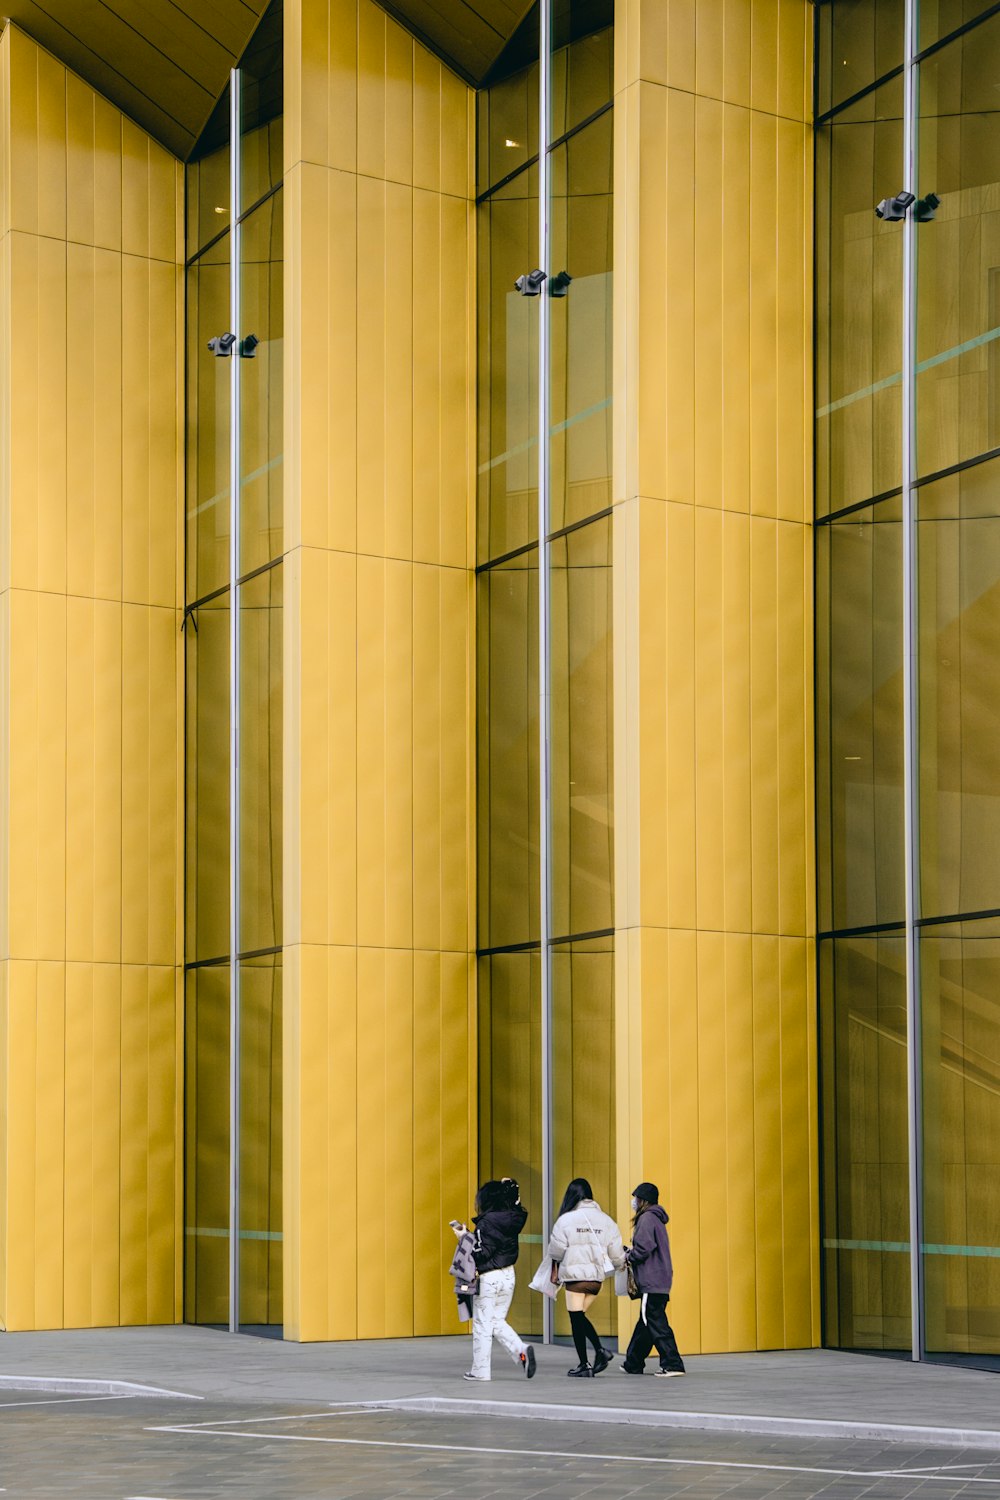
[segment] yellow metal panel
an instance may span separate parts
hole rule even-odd
[[[779,932],[804,936],[810,929],[812,920],[811,891],[808,863],[811,851],[812,793],[807,743],[812,707],[807,693],[810,652],[809,623],[805,615],[805,581],[812,560],[804,545],[804,527],[780,523],[777,529],[777,608],[782,627],[778,634],[778,768],[779,859],[781,874]]]
[[[359,176],[384,180],[386,173],[386,33],[387,19],[385,13],[369,0],[358,0],[358,80],[357,84],[358,134],[357,169]],[[359,313],[364,306],[359,292]]]
[[[723,603],[721,563],[722,553],[722,513],[705,509],[696,517],[694,561],[696,818],[697,822],[697,926],[720,932],[725,930],[724,891],[724,760],[723,756],[724,700],[722,687]]]
[[[4,1090],[4,1106],[0,1111],[0,1159],[5,1163],[5,1182],[9,1183],[9,1174],[7,1170],[9,1090],[7,1080],[7,1060],[9,1056],[8,994],[9,984],[9,961],[0,960],[0,1046],[4,1060],[2,1073]],[[4,1190],[0,1195],[0,1330],[7,1328],[7,1315],[8,1209],[7,1194]]]
[[[442,355],[440,340],[444,292],[441,273],[441,227],[442,199],[436,194],[416,191],[413,196],[413,285],[420,290],[413,304],[413,364],[420,377],[414,381],[413,428],[413,555],[416,562],[436,563],[441,561],[442,393]]]
[[[442,1136],[441,1107],[444,1085],[441,1070],[441,1050],[444,1038],[442,1007],[442,956],[436,952],[417,952],[413,956],[413,1109],[412,1142],[414,1161],[427,1169],[415,1172],[413,1198],[414,1333],[419,1336],[441,1332],[442,1266],[448,1245],[443,1234],[452,1235],[446,1220],[459,1215],[443,1201],[440,1174],[443,1152],[447,1145]]]
[[[799,938],[783,938],[780,943],[780,983],[783,1251],[782,1282],[785,1292],[785,1347],[802,1347],[815,1341],[818,1300],[818,1263],[816,1168],[819,1147],[816,1137],[815,1054],[811,1041],[814,1033],[812,982],[815,958],[813,942]]]
[[[723,388],[723,325],[717,313],[723,299],[723,253],[724,235],[722,190],[724,105],[712,99],[695,99],[695,149],[697,166],[695,185],[694,284],[694,316],[697,333],[694,354],[694,393],[695,499],[699,504],[720,505],[722,497],[722,456],[725,445],[721,396]]]
[[[749,628],[751,663],[751,723],[750,730],[753,932],[774,934],[780,931],[779,896],[781,874],[778,856],[778,785],[779,771],[777,717],[778,693],[778,616],[773,606],[777,593],[777,524],[767,518],[753,517],[750,529],[750,561],[751,575]]]
[[[723,46],[724,57],[723,97],[729,102],[745,108],[750,102],[751,41],[751,7],[746,0],[724,0],[725,9]]]
[[[441,618],[441,590],[440,569],[419,567],[413,569],[413,662],[414,684],[413,711],[413,939],[415,947],[435,951],[442,941],[441,873],[443,852],[439,840],[442,806],[442,788],[439,762],[442,723]]]
[[[357,293],[357,401],[363,427],[358,445],[357,466],[357,551],[383,557],[386,546],[387,477],[386,472],[387,415],[385,397],[389,368],[399,356],[387,344],[387,284],[394,272],[389,260],[394,257],[386,235],[386,184],[359,175],[357,203],[358,221],[358,244],[364,248],[358,260]]]
[[[440,67],[441,136],[440,141],[440,191],[466,201],[475,197],[473,121],[474,111],[474,95],[461,79],[446,67]]]
[[[386,907],[385,942],[393,949],[409,949],[413,942],[413,781],[412,762],[414,693],[423,690],[413,679],[413,568],[407,563],[389,562],[386,571],[385,610],[385,770],[385,803],[386,809],[385,856]]]
[[[441,79],[443,70],[439,61],[424,48],[419,46],[414,49],[413,116],[413,187],[437,193],[441,191],[442,121]]]
[[[754,1164],[754,1002],[752,968],[752,941],[749,935],[729,932],[725,939],[725,1007],[726,1011],[725,1094],[724,1116],[726,1133],[727,1227],[729,1326],[726,1348],[751,1350],[757,1344],[755,1256],[751,1253],[755,1227]]]
[[[748,622],[750,618],[750,517],[726,513],[722,526],[723,614],[722,672],[723,676],[724,890],[725,929],[729,932],[748,932],[751,928],[751,864],[752,842],[751,815],[751,763],[750,666]]]
[[[698,742],[697,717],[701,709],[697,686],[695,565],[698,547],[696,517],[687,505],[667,506],[666,571],[667,658],[665,682],[658,686],[655,676],[646,692],[665,692],[667,743],[663,848],[666,856],[668,926],[693,929],[698,923]]]
[[[798,121],[807,121],[811,119],[812,41],[811,17],[807,6],[799,0],[778,0],[779,7],[777,35],[777,113]]]
[[[92,1326],[91,1256],[95,1237],[93,1138],[95,1117],[94,1066],[94,1013],[93,996],[95,965],[73,964],[66,967],[65,1068],[65,1184],[64,1188],[65,1284],[65,1325],[85,1327]],[[97,1100],[98,1111],[105,1101]]]
[[[438,650],[440,685],[438,776],[440,788],[438,842],[440,849],[440,947],[447,951],[464,954],[475,944],[469,925],[471,872],[469,866],[469,787],[472,770],[472,749],[470,737],[458,732],[458,726],[473,723],[469,693],[471,596],[474,585],[469,573],[454,567],[437,570],[440,592],[440,628]],[[415,697],[419,699],[421,688],[418,680]]]
[[[408,188],[391,183],[386,188],[385,233],[392,254],[385,286],[385,337],[386,341],[385,384],[383,396],[385,459],[385,547],[388,557],[411,558],[413,543],[413,406],[416,381],[413,360],[413,194]],[[468,512],[468,489],[462,495]]]
[[[66,144],[66,68],[16,29],[11,37],[11,228],[63,240],[66,236],[66,201],[67,179]]]
[[[128,394],[122,429],[123,512],[123,590],[126,600],[172,606],[176,603],[176,467],[177,433],[175,390],[176,368],[176,271],[172,266],[127,256],[123,258],[122,360],[124,389]]]
[[[750,270],[752,293],[750,305],[750,410],[751,430],[750,479],[750,509],[756,515],[776,515],[778,424],[776,350],[776,308],[775,227],[779,212],[775,166],[777,122],[771,117],[755,113],[751,117],[750,186],[751,217]]]
[[[64,1325],[64,1201],[65,1166],[64,1157],[66,1096],[65,964],[42,962],[37,965],[36,990],[36,1060],[34,1098],[36,1114],[35,1144],[34,1281],[34,1325],[40,1328],[57,1328]]]
[[[721,313],[723,336],[723,370],[722,409],[725,436],[723,446],[723,503],[728,510],[749,510],[750,397],[750,342],[749,305],[751,300],[749,235],[750,223],[749,173],[750,165],[750,115],[742,108],[726,107],[723,120],[723,165],[722,194],[723,238],[723,279]],[[729,15],[734,6],[727,4],[727,38]]]
[[[649,184],[658,195],[670,182],[690,183],[692,191],[680,194],[676,205],[671,195],[666,238],[666,386],[659,421],[666,424],[664,488],[650,490],[640,469],[641,492],[690,503],[695,497],[698,450],[696,442],[696,353],[698,341],[695,336],[696,200],[695,192],[696,102],[688,94],[670,92],[667,102],[667,150],[665,184]],[[649,281],[657,275],[655,263],[649,265],[643,253],[639,264],[645,266],[640,295],[644,297]],[[642,116],[653,89],[642,89]],[[640,305],[634,312],[643,328],[645,322]],[[639,451],[642,456],[645,440],[640,430]],[[640,183],[640,204],[646,178],[645,172]],[[653,302],[654,314],[659,312],[658,301]]]
[[[778,412],[803,412],[803,421],[783,424],[777,454],[777,483],[776,512],[779,517],[800,522],[811,519],[812,497],[812,475],[807,463],[809,425],[805,416],[810,397],[810,331],[812,314],[811,283],[807,254],[811,206],[805,199],[809,128],[779,119],[776,134],[776,192],[780,211],[777,222],[776,267],[776,396]]]
[[[473,461],[473,396],[470,313],[472,301],[469,279],[472,212],[468,203],[460,198],[440,199],[440,274],[441,282],[440,325],[435,334],[440,357],[440,397],[439,436],[440,452],[439,531],[435,559],[455,568],[467,568],[473,549],[469,496],[474,487],[470,479]]]
[[[352,173],[357,167],[357,95],[358,91],[357,0],[296,0],[289,8],[293,28],[288,39],[300,42],[290,50],[286,64],[290,70],[286,114],[296,119],[286,141],[286,171],[300,161],[332,166]]]
[[[91,1148],[93,1221],[96,1230],[89,1251],[91,1283],[91,1314],[94,1326],[116,1326],[120,1320],[120,1223],[122,1211],[120,1174],[121,1108],[121,970],[118,965],[100,964],[92,966],[93,1097],[97,1104],[93,1118]],[[70,978],[78,966],[67,964],[67,994],[71,994]]]
[[[784,1347],[783,1216],[783,1175],[775,1168],[782,1160],[782,1053],[780,939],[772,936],[758,936],[753,939],[753,1066],[754,1070],[753,1137],[754,1147],[753,1184],[755,1208],[755,1256],[757,1272],[757,1346],[766,1350]]]
[[[86,248],[72,243],[67,246],[67,338],[74,357],[67,363],[67,591],[111,600],[121,598],[122,577],[121,464],[122,420],[122,259],[112,251]]]
[[[386,17],[385,45],[385,176],[391,183],[411,185],[413,178],[413,146],[412,123],[413,97],[413,57],[416,44],[412,36],[391,17]]]
[[[693,642],[676,639],[669,613],[674,601],[667,582],[669,568],[674,559],[672,530],[668,547],[668,525],[672,508],[656,501],[637,501],[639,524],[638,566],[641,571],[633,583],[638,612],[636,648],[639,654],[638,690],[641,695],[642,723],[638,741],[638,793],[643,809],[643,825],[639,832],[639,888],[641,892],[641,921],[646,924],[666,926],[669,920],[670,870],[675,855],[689,852],[669,821],[671,772],[684,768],[674,766],[670,755],[673,703],[668,720],[666,689],[671,652],[693,647]]]
[[[387,1177],[387,1114],[388,1094],[386,1072],[389,1018],[387,1012],[387,956],[384,950],[359,947],[357,955],[358,1007],[363,1020],[357,1030],[357,1072],[364,1085],[358,1090],[356,1150],[358,1191],[365,1206],[354,1222],[359,1270],[357,1285],[357,1333],[359,1338],[376,1338],[400,1334],[387,1307],[386,1287],[399,1279],[396,1241],[397,1220],[393,1184]]]
[[[728,7],[725,0],[710,6],[695,6],[696,20],[696,70],[694,91],[699,97],[720,100],[724,99],[725,25]]]
[[[381,558],[357,557],[358,602],[357,613],[357,939],[360,946],[382,946],[387,942],[386,922],[387,842],[386,774],[387,748],[386,658],[388,643],[385,632],[386,564]]]
[[[635,481],[642,494],[665,498],[668,488],[666,451],[675,422],[683,428],[685,410],[678,412],[667,398],[671,375],[690,351],[681,331],[667,326],[668,285],[672,269],[677,275],[679,258],[687,248],[684,226],[667,214],[667,171],[683,170],[683,139],[672,130],[678,114],[683,120],[684,104],[662,90],[647,88],[641,91],[641,128],[638,133],[639,142],[638,241],[653,248],[650,259],[643,255],[636,268],[624,267],[626,276],[635,276],[640,265],[644,274],[637,290],[645,314],[638,320],[638,308],[630,303],[623,316],[628,320],[622,335],[637,345],[637,388],[627,393],[637,406],[635,417],[638,423],[638,472]],[[680,348],[673,343],[675,333],[681,337]]]
[[[782,0],[752,0],[751,18],[751,107],[755,110],[775,114],[778,107],[779,8]]]
[[[727,1159],[731,1143],[727,1110],[726,987],[726,936],[721,932],[699,931],[697,936],[698,1094],[697,1124],[700,1178],[699,1227],[701,1286],[705,1288],[701,1308],[701,1353],[717,1352],[729,1348],[730,1312],[728,1176]]]
[[[665,1005],[655,984],[647,990],[648,1028],[665,1028],[669,1035],[666,1097],[669,1139],[677,1143],[670,1160],[668,1211],[671,1217],[671,1242],[678,1292],[671,1305],[671,1318],[682,1348],[693,1352],[701,1347],[700,1163],[698,1138],[691,1126],[698,1118],[699,1074],[694,1062],[699,1050],[697,994],[697,938],[694,931],[668,933]]]
[[[422,1170],[422,1164],[415,1162],[412,1144],[414,1081],[413,1048],[414,1014],[413,954],[409,952],[390,950],[386,955],[386,1033],[383,1065],[385,1081],[385,1165],[394,1222],[392,1238],[398,1241],[403,1257],[410,1258],[415,1178]],[[391,1264],[382,1289],[386,1325],[393,1336],[404,1336],[414,1331],[414,1292],[412,1276],[397,1275]]]

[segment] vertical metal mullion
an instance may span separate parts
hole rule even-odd
[[[902,441],[902,487],[904,819],[907,1057],[910,1267],[912,1360],[924,1358],[922,1229],[922,1055],[919,935],[919,803],[918,638],[915,415],[916,287],[916,221],[910,209],[903,222]],[[917,49],[917,0],[906,0],[905,20],[904,135],[904,189],[917,195],[918,65],[915,60]]]
[[[240,827],[239,702],[240,668],[239,598],[240,548],[240,237],[240,70],[232,69],[230,77],[230,326],[237,339],[231,351],[230,380],[230,556],[229,560],[230,630],[230,805],[229,809],[230,901],[229,965],[230,973],[230,1060],[229,1287],[229,1331],[239,1331],[240,1263],[240,985],[239,962]]]
[[[553,1063],[551,981],[551,705],[549,532],[550,528],[549,405],[550,302],[547,282],[543,282],[539,299],[538,374],[538,506],[539,568],[538,591],[539,625],[539,783],[541,1058],[542,1163],[541,1171],[543,1247],[549,1243],[552,1219],[553,1160],[552,1125],[552,1085]],[[539,264],[544,271],[549,271],[550,6],[552,0],[540,0],[539,15]],[[543,1298],[543,1342],[553,1342],[553,1311],[550,1298]]]

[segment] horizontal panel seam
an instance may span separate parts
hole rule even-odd
[[[471,194],[458,194],[443,189],[424,186],[413,182],[391,177],[384,177],[354,169],[335,166],[327,163],[316,162],[306,158],[301,158],[285,169],[283,182],[287,184],[290,174],[297,167],[306,166],[356,180],[360,179],[385,185],[391,185],[406,188],[416,193],[425,193],[433,197],[444,198],[472,207],[476,207],[476,198]]]

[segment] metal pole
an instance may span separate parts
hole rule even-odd
[[[539,732],[539,791],[541,1055],[542,1160],[541,1164],[543,1249],[549,1242],[552,1220],[553,1162],[552,1137],[552,1095],[551,902],[550,834],[551,828],[551,716],[549,528],[550,503],[549,490],[549,376],[550,304],[547,281],[542,284],[539,302],[538,370],[538,486]],[[541,0],[539,11],[539,264],[546,273],[550,268],[549,204],[550,66],[550,0]],[[543,1343],[553,1342],[553,1311],[549,1297],[543,1300]]]
[[[902,425],[902,477],[903,659],[905,920],[910,1264],[912,1360],[924,1358],[922,1227],[922,1057],[919,934],[919,769],[917,564],[915,419],[916,219],[908,209],[903,224]],[[917,172],[918,75],[916,22],[917,0],[906,0],[905,29],[906,61],[904,79],[904,189],[919,195]]]
[[[229,571],[230,601],[230,805],[229,809],[230,901],[229,967],[230,973],[230,1135],[229,1210],[229,1331],[239,1331],[240,1259],[240,979],[239,966],[240,820],[239,730],[240,648],[238,579],[240,568],[240,226],[240,70],[232,69],[230,77],[230,326],[237,338],[230,355],[230,548]]]

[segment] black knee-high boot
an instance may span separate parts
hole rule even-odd
[[[589,1321],[585,1313],[581,1311],[571,1311],[569,1314],[573,1339],[581,1366],[588,1364],[587,1347],[587,1331],[590,1326]]]

